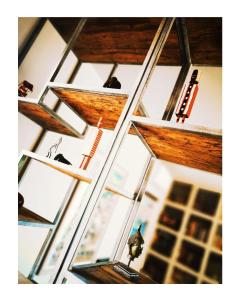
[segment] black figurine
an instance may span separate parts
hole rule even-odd
[[[144,240],[141,234],[140,230],[142,225],[140,225],[136,233],[130,237],[128,241],[129,251],[129,257],[128,268],[130,265],[131,261],[133,261],[133,260],[141,255],[143,249],[142,244],[144,244]]]
[[[65,158],[63,158],[65,157],[61,154],[57,154],[54,159],[55,160],[69,165],[73,165]]]
[[[24,202],[24,198],[21,193],[18,192],[18,209],[19,209],[23,206]]]
[[[105,83],[103,86],[104,88],[108,88],[119,89],[121,88],[121,84],[116,77],[110,77]]]

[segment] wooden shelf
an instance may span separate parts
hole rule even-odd
[[[24,207],[21,207],[18,211],[18,225],[28,226],[41,227],[53,228],[54,224],[42,217],[28,209]]]
[[[219,174],[222,174],[222,137],[214,131],[199,128],[198,132],[196,127],[190,126],[181,127],[181,125],[172,125],[171,123],[166,126],[166,123],[161,121],[155,125],[147,119],[147,121],[140,122],[141,118],[143,120],[147,118],[135,117],[134,120],[138,120],[138,122],[134,122],[135,126],[143,139],[158,159],[160,159],[202,170]]]
[[[73,166],[69,165],[47,158],[35,153],[25,150],[20,154],[20,159],[19,161],[22,165],[22,160],[27,159],[33,159],[42,163],[61,172],[74,178],[81,181],[91,184],[93,178],[89,175],[87,171],[73,167]],[[130,194],[126,191],[110,186],[112,185],[107,185],[105,189],[110,192],[117,195],[122,196],[129,199],[134,199],[134,195]]]
[[[22,273],[18,271],[18,284],[32,284],[34,283],[22,274]]]
[[[117,18],[89,18],[72,49],[80,61],[85,62],[93,62],[131,64],[142,64],[155,33],[161,21],[161,18]],[[188,35],[190,50],[193,64],[217,65],[221,65],[222,61],[221,41],[222,27],[221,18],[210,18],[202,17],[200,18],[186,18],[186,24]],[[170,33],[158,62],[161,65],[180,65],[179,45],[177,32],[174,24]],[[63,38],[68,42],[75,27],[80,18],[50,18],[50,20]]]
[[[20,97],[18,103],[18,110],[24,115],[42,127],[48,130],[63,134],[69,135],[75,137],[81,137],[81,134],[78,132],[68,124],[61,118],[52,110],[42,103],[39,103],[37,100],[33,99],[24,98]]]
[[[99,91],[94,91],[75,88],[71,85],[65,84],[66,85],[55,84],[51,84],[51,90],[64,102],[69,106],[87,123],[92,126],[96,126],[98,122],[100,117],[103,117],[103,128],[108,129],[114,129],[123,109],[127,99],[128,95],[126,94],[117,93],[115,89],[104,88]]]
[[[71,272],[75,274],[81,278],[84,282],[92,284],[154,284],[157,282],[155,282],[148,277],[144,275],[139,273],[140,276],[138,280],[132,281],[130,280],[121,275],[114,270],[113,267],[116,263],[108,263],[104,264],[91,266],[82,267],[84,266],[75,266],[73,267]]]

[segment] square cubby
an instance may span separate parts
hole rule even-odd
[[[205,273],[208,277],[213,279],[219,282],[220,283],[222,283],[222,256],[215,253],[210,253],[208,260],[207,265],[205,272]]]
[[[174,181],[172,185],[171,189],[168,196],[168,200],[179,204],[186,205],[188,202],[190,194],[192,187],[192,185],[185,183],[180,182],[178,181]]]
[[[163,283],[164,281],[168,266],[168,263],[152,255],[148,255],[144,264],[144,266],[142,270],[145,273],[151,278],[155,281],[159,283]]]
[[[199,189],[194,203],[194,209],[208,215],[214,216],[216,212],[218,206],[220,195],[219,193],[206,190],[202,189]]]
[[[160,229],[157,229],[154,235],[154,237],[151,248],[153,249],[161,254],[165,255],[166,256],[171,256],[176,240],[176,236],[165,231]]]
[[[210,230],[212,222],[203,218],[192,215],[191,215],[188,221],[185,234],[195,239],[203,242],[206,243],[208,239]]]
[[[179,255],[178,260],[181,263],[187,266],[196,271],[199,271],[200,269],[204,253],[204,249],[191,243],[187,241],[183,241],[181,246]]]
[[[183,216],[183,211],[179,210],[180,209],[173,208],[169,206],[165,206],[165,207],[162,212],[159,219],[159,223],[178,231],[180,228],[182,222]]]
[[[194,276],[180,269],[175,267],[173,270],[170,281],[170,283],[177,284],[195,284],[197,280],[198,279]]]

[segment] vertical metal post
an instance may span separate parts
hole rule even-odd
[[[87,20],[86,18],[82,18],[79,22],[74,32],[65,48],[63,52],[63,54],[60,60],[56,65],[55,71],[47,81],[41,93],[39,94],[41,95],[39,101],[39,102],[43,102],[44,99],[48,91],[48,83],[52,81],[54,81],[66,59],[80,33],[82,30]]]
[[[191,59],[190,50],[187,32],[186,23],[184,18],[177,18],[176,21],[177,30],[181,56],[181,60],[182,66],[176,82],[171,95],[168,103],[162,118],[162,120],[165,120],[170,121],[174,112],[178,99],[190,67],[191,65]]]
[[[77,228],[69,250],[64,259],[62,267],[59,271],[59,273],[56,277],[54,282],[62,282],[64,275],[70,264],[76,249],[91,216],[100,196],[112,166],[121,144],[131,125],[131,118],[141,98],[152,73],[153,69],[157,62],[164,46],[174,21],[174,18],[163,18],[163,19],[157,31],[141,69],[140,73],[132,92],[129,96],[126,104],[122,112],[114,131],[114,135],[110,144],[109,150],[108,150],[100,169],[96,175],[95,180],[92,184],[92,190],[84,215],[81,219]]]

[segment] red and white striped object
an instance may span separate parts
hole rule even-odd
[[[199,74],[198,70],[194,70],[192,74],[191,79],[189,83],[187,89],[185,84],[176,110],[177,121],[176,119],[177,123],[181,117],[184,124],[185,118],[189,118],[192,110],[193,105],[195,101],[199,88],[198,84],[199,82]]]
[[[98,132],[93,144],[93,145],[89,154],[89,155],[82,154],[84,155],[83,159],[80,165],[80,168],[83,168],[85,171],[91,159],[94,155],[101,140],[101,138],[103,134],[103,130],[101,129],[100,129],[102,125],[102,118],[100,118],[97,125],[98,128]]]

